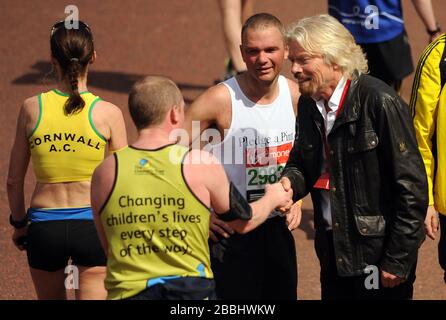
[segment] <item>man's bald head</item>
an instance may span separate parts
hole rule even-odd
[[[161,76],[148,76],[143,79],[135,83],[132,88],[129,95],[128,103],[130,114],[134,123],[138,130],[162,123],[168,111],[175,105],[180,106],[183,98],[179,89],[175,83],[169,78]]]

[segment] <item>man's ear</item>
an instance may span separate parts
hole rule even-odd
[[[93,64],[95,61],[97,57],[96,49],[95,51],[94,49],[92,57],[89,62],[89,64]]]
[[[241,45],[243,44],[239,45],[239,49],[242,57],[242,60],[246,63],[244,54],[243,45]]]
[[[284,49],[284,60],[287,60],[289,55],[289,48],[288,44],[285,44]]]
[[[180,116],[181,111],[179,106],[177,105],[173,105],[175,106],[172,106],[169,112],[170,116],[171,123],[175,125],[176,124],[180,121],[181,117]]]

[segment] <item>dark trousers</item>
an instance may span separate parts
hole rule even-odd
[[[179,278],[168,280],[164,283],[154,285],[127,299],[128,300],[215,300],[216,298],[214,280],[205,278],[195,277],[182,277]]]
[[[337,267],[336,267],[332,232],[328,231],[326,236],[328,255],[328,265],[321,267],[321,274],[320,276],[322,300],[405,300],[412,299],[413,295],[413,285],[415,278],[416,263],[415,262],[407,281],[393,288],[384,288],[379,280],[378,289],[367,289],[366,284],[371,274],[367,274],[349,277],[342,277],[337,274]]]
[[[403,79],[413,71],[413,65],[411,51],[406,32],[406,30],[394,38],[387,41],[375,43],[364,43],[360,45],[367,57],[369,69],[369,74],[380,79],[395,89],[396,92],[399,92]]]
[[[444,271],[444,280],[446,284],[446,216],[442,214],[439,214],[440,226],[440,237],[438,247],[438,252],[439,262],[441,266]]]
[[[210,240],[212,268],[216,282],[217,298],[223,300],[234,299],[238,300],[257,299],[286,300],[297,300],[297,263],[294,239],[287,227],[283,217],[275,217],[268,220],[258,228],[244,235],[234,234],[228,239],[221,239],[218,243],[214,243]]]

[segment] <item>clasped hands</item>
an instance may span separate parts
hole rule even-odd
[[[280,212],[285,215],[286,222],[289,230],[291,231],[299,226],[301,219],[301,201],[294,203],[292,199],[293,193],[289,179],[284,177],[277,183],[265,186],[265,192],[270,192],[275,193],[275,198],[277,196],[279,205],[276,209]],[[234,233],[234,230],[226,223],[218,218],[215,213],[211,213],[210,222],[210,231],[209,236],[214,242],[218,242],[218,235],[228,238]]]
[[[291,181],[286,177],[282,177],[278,184],[282,185],[284,192],[290,193],[290,197],[288,201],[281,206],[278,207],[277,210],[285,215],[287,225],[289,230],[291,231],[297,228],[301,222],[302,214],[301,205],[302,207],[302,201],[298,201],[295,203],[293,203],[293,191],[291,187]]]

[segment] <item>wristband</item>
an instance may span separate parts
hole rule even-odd
[[[426,29],[427,33],[431,36],[435,36],[434,35],[441,32],[441,29],[439,24],[438,23],[436,24],[437,28],[436,29],[431,31],[432,30]]]
[[[11,226],[12,226],[16,229],[20,229],[26,227],[28,223],[28,218],[27,214],[22,220],[17,221],[13,220],[12,215],[11,213],[9,217],[9,222]]]

